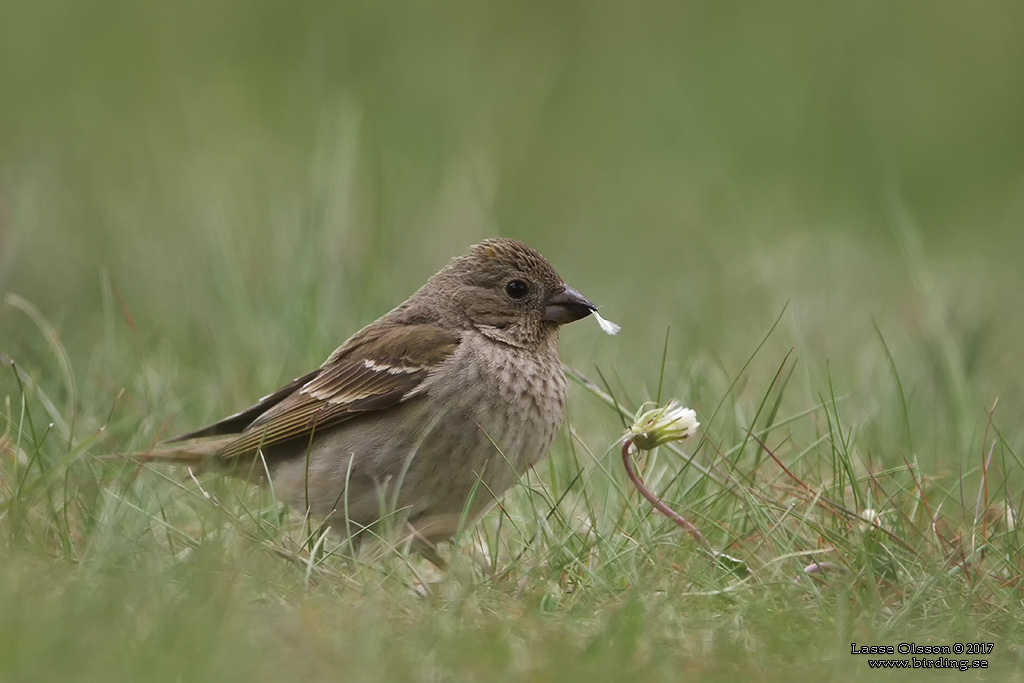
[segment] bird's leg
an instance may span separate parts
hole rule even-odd
[[[407,538],[411,549],[435,565],[440,570],[445,572],[448,568],[448,562],[440,555],[437,544],[428,538],[415,527],[411,522],[407,522],[408,535]]]

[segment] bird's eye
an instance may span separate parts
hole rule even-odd
[[[513,299],[521,299],[527,295],[528,291],[528,287],[526,283],[520,280],[512,280],[506,284],[505,289],[507,295]]]

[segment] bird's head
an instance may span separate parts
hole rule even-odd
[[[518,241],[505,238],[494,238],[473,246],[466,255],[456,258],[432,279],[425,288],[445,300],[442,304],[448,313],[458,316],[463,323],[496,340],[517,346],[527,346],[543,342],[557,336],[557,327],[584,318],[596,310],[594,304],[576,290],[565,284],[552,265],[537,251]]]

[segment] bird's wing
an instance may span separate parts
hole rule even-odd
[[[250,408],[206,428],[180,438],[221,434],[226,430],[244,425],[237,438],[225,445],[217,456],[226,459],[252,455],[258,449],[296,439],[311,437],[313,433],[362,413],[385,410],[418,394],[429,374],[455,351],[460,341],[458,335],[427,324],[412,325],[371,326],[358,334],[333,353],[321,368],[287,385]]]
[[[254,405],[203,428],[166,440],[165,443],[172,443],[199,438],[235,434],[239,434],[255,420],[273,407],[279,404],[321,373],[321,368],[293,380],[274,392],[258,400]]]

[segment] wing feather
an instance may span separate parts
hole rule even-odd
[[[352,338],[332,354],[322,367],[296,380],[247,409],[205,428],[174,440],[235,432],[239,435],[218,452],[218,458],[229,459],[253,456],[257,449],[297,439],[309,439],[315,432],[368,412],[386,410],[418,394],[423,381],[457,349],[461,337],[429,324],[370,326]]]
[[[240,433],[257,418],[282,401],[320,374],[321,369],[317,369],[301,377],[297,378],[278,390],[260,399],[254,405],[206,427],[169,439],[164,443],[173,443],[198,438],[234,434]]]

